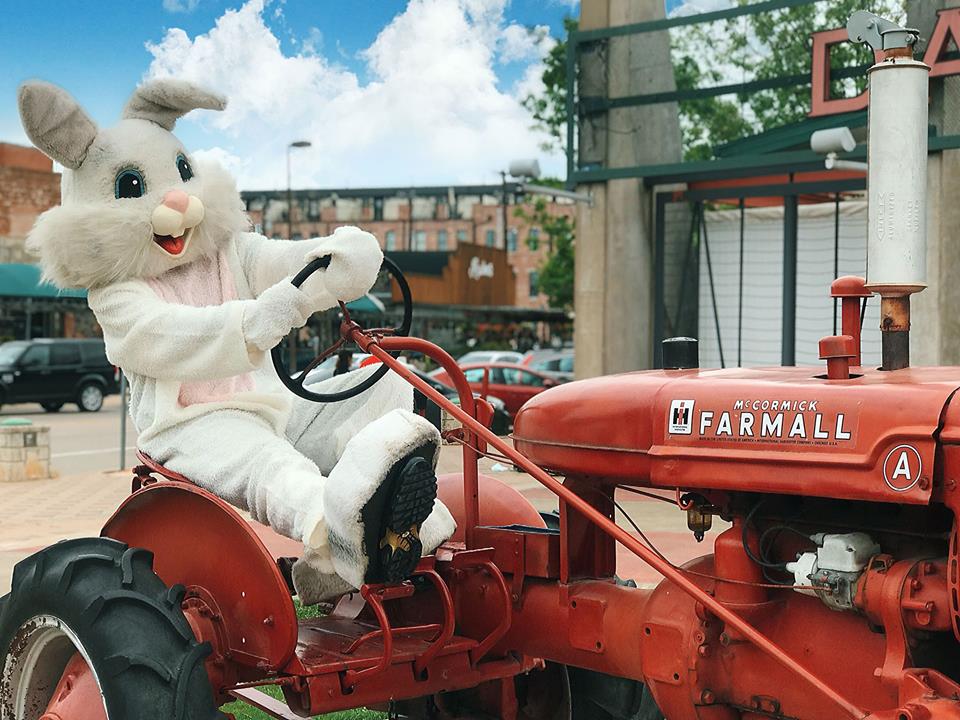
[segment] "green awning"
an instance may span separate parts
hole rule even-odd
[[[80,290],[61,290],[52,285],[41,282],[41,272],[38,266],[27,264],[0,264],[0,297],[15,298],[76,298],[81,299],[86,297],[86,291]],[[376,297],[366,295],[347,304],[351,311],[362,313],[384,313],[384,306]]]
[[[385,308],[382,302],[377,298],[369,294],[367,294],[355,300],[347,303],[347,307],[351,312],[364,313],[370,313],[381,314],[385,312]]]
[[[41,282],[41,272],[38,266],[27,264],[0,264],[0,297],[39,298],[86,298],[86,292],[82,290],[61,290],[52,285]]]

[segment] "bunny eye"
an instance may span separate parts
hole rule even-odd
[[[116,176],[115,183],[115,196],[117,199],[126,198],[138,198],[143,196],[145,192],[145,185],[142,173],[133,167],[122,171]]]
[[[178,154],[177,159],[177,166],[181,179],[185,182],[189,180],[194,176],[193,171],[189,163],[183,154]]]

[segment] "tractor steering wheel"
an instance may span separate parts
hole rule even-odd
[[[304,388],[304,382],[309,372],[342,347],[347,341],[348,337],[342,337],[312,360],[296,379],[290,376],[283,359],[282,341],[272,349],[271,354],[274,367],[282,383],[292,392],[298,396],[315,402],[326,403],[338,402],[355,397],[371,387],[389,371],[389,367],[383,363],[376,371],[354,386],[334,393],[319,393]],[[412,318],[412,296],[408,283],[396,263],[384,256],[382,268],[386,269],[395,279],[400,289],[404,302],[403,320],[397,328],[378,328],[365,331],[371,334],[405,336],[409,334]],[[316,271],[327,268],[330,263],[330,257],[327,256],[310,261],[292,280],[292,284],[298,288]],[[343,328],[350,324],[349,311],[344,303],[339,303],[344,319]]]

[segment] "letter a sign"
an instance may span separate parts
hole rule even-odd
[[[883,469],[884,480],[889,487],[896,492],[905,492],[911,489],[919,482],[922,470],[922,462],[921,457],[917,449],[911,445],[898,445],[889,452],[884,462]]]

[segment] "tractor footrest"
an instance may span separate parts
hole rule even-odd
[[[394,700],[412,699],[455,689],[473,687],[490,680],[509,678],[543,665],[534,658],[514,655],[474,662],[480,643],[473,639],[455,635],[442,639],[437,636],[438,626],[397,627],[392,629],[389,653],[385,652],[383,634],[377,623],[335,616],[301,621],[296,655],[285,671],[300,678],[295,684],[283,687],[286,701],[292,713],[304,717],[364,706],[379,706]]]
[[[380,628],[377,624],[343,617],[329,616],[301,621],[299,631],[296,655],[306,675],[316,675],[347,670],[357,670],[377,666],[384,654],[384,642]],[[428,650],[439,634],[440,628],[436,625],[425,625],[411,628],[398,627],[392,629],[393,645],[390,661],[392,665],[414,662]],[[477,642],[469,638],[454,636],[438,650],[437,655],[466,652],[476,647]]]

